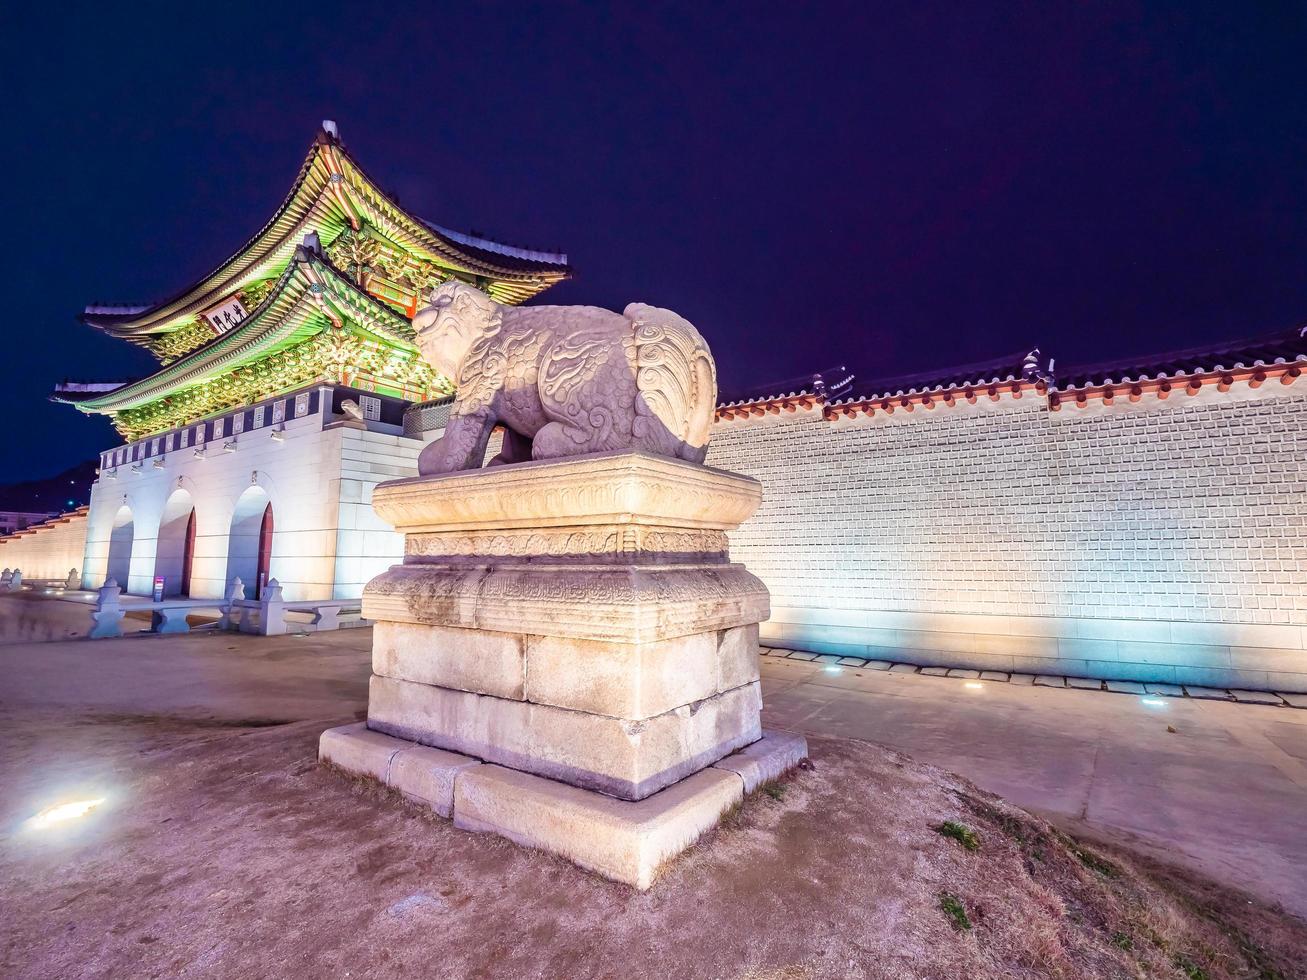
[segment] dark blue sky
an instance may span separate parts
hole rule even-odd
[[[1039,344],[1067,365],[1261,333],[1307,319],[1307,103],[1304,4],[637,4],[337,4],[319,3],[26,5],[8,14],[3,49],[7,301],[3,332],[11,414],[0,481],[53,473],[117,442],[106,422],[44,400],[60,378],[115,379],[149,372],[151,358],[74,321],[86,302],[158,300],[206,272],[264,222],[285,194],[321,118],[336,119],[350,151],[412,210],[443,225],[571,254],[578,278],[546,295],[547,301],[620,307],[636,299],[674,308],[697,324],[715,349],[725,389],[787,377],[843,361],[865,378],[988,358]]]

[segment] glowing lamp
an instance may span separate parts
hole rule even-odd
[[[33,830],[43,830],[64,822],[82,817],[104,802],[104,798],[99,798],[62,803],[47,808],[41,811],[27,821],[27,825]]]

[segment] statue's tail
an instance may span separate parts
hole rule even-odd
[[[636,351],[635,366],[638,395],[633,432],[639,442],[654,452],[699,463],[705,459],[715,409],[717,393],[715,365],[707,344],[694,326],[675,312],[642,304],[630,304],[623,313],[633,322]]]

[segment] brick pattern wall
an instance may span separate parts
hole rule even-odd
[[[1175,409],[1049,410],[1036,398],[992,411],[961,407],[847,427],[807,419],[721,426],[714,432],[708,463],[762,479],[767,491],[760,511],[733,537],[733,553],[768,581],[777,604],[810,606],[816,597],[835,607],[1051,616],[1175,617],[1177,613],[1220,622],[1307,624],[1307,397],[1194,405]]]
[[[1273,392],[1217,393],[1142,403],[1051,411],[1041,396],[831,423],[816,412],[717,425],[707,463],[757,477],[766,488],[759,513],[732,536],[732,555],[761,576],[771,591],[775,619],[810,623],[803,636],[834,638],[842,626],[880,627],[889,615],[993,617],[993,631],[1002,632],[1002,617],[1044,617],[1053,625],[1039,633],[1077,635],[1076,622],[1093,621],[1148,622],[1264,625],[1258,645],[1300,650],[1307,620],[1307,394],[1279,387]]]

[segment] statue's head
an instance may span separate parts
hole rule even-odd
[[[433,290],[427,306],[417,312],[412,322],[421,355],[431,366],[450,379],[457,380],[464,360],[474,341],[494,331],[500,318],[498,304],[479,289],[457,281],[449,281]]]

